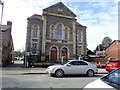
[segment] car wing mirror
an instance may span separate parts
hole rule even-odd
[[[71,66],[71,64],[67,64],[67,66]]]

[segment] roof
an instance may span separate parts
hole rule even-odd
[[[10,27],[11,29],[11,26],[3,25],[1,25],[1,31],[5,31],[9,29]]]
[[[77,27],[78,26],[85,27],[87,27],[80,24],[80,23],[76,22]]]
[[[105,50],[109,47],[115,42],[119,42],[120,44],[120,40],[114,40],[109,46],[105,48]]]
[[[65,5],[61,2],[57,2],[59,3],[53,4],[53,5],[48,7],[42,10],[47,12],[58,13],[58,11],[59,13],[58,8],[63,14],[69,15],[67,16],[72,16],[76,17],[76,15]],[[61,11],[61,10],[62,10],[63,11]]]
[[[42,20],[42,16],[37,14],[35,14],[30,17],[28,18],[31,19],[35,19]]]

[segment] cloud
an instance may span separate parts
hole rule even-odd
[[[88,48],[92,50],[94,50],[99,43],[100,45],[104,37],[108,36],[109,37],[113,40],[117,40],[118,38],[118,11],[117,4],[113,3],[104,3],[104,4],[102,7],[101,3],[91,3],[90,1],[90,3],[86,3],[86,7],[89,4],[89,5],[88,8],[90,9],[84,10],[84,7],[81,12],[81,10],[77,11],[78,12],[80,13],[77,15],[78,17],[78,22],[82,24],[87,26],[87,40]],[[91,9],[89,7],[93,7],[91,8],[95,9],[93,8],[96,4],[97,8],[103,7],[101,8],[104,8],[101,10],[97,9],[99,10],[98,12],[94,11]],[[79,9],[77,8],[76,8],[77,10]],[[103,11],[106,10],[106,12]]]
[[[40,14],[41,16],[42,12],[42,9],[48,6],[52,3],[53,3],[53,0],[48,0],[50,1],[44,0],[11,0],[13,1],[9,0],[3,0],[4,4],[4,8],[3,21],[3,25],[4,23],[6,26],[7,21],[10,21],[8,20],[12,21],[13,24],[12,29],[12,33],[14,45],[15,50],[18,50],[23,48],[24,47],[25,47],[26,38],[27,26],[27,18],[33,15],[34,14]]]

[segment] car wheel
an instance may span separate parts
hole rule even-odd
[[[58,69],[55,73],[55,76],[60,78],[61,77],[65,74],[64,73],[63,71],[59,69],[59,71]]]
[[[94,71],[92,70],[88,70],[87,72],[87,76],[91,77],[94,76]]]

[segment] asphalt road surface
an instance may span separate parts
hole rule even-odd
[[[66,76],[62,78],[51,77],[47,74],[40,74],[36,73],[38,74],[28,74],[12,75],[2,75],[2,88],[81,88],[85,86],[87,84],[99,78],[104,76],[105,75],[107,74],[97,74],[93,77],[87,77],[84,75],[70,76]]]

